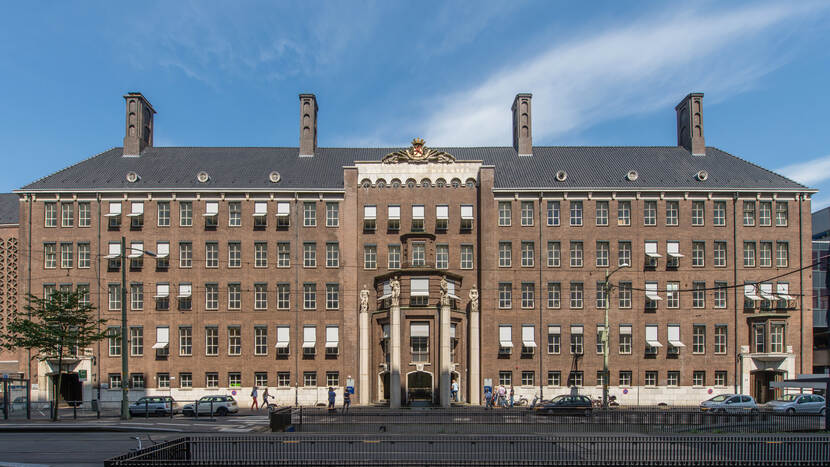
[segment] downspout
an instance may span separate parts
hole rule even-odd
[[[96,196],[97,200],[97,229],[96,262],[96,300],[97,318],[101,320],[101,304],[100,300],[101,278],[100,256],[101,234],[101,197],[99,192]],[[100,407],[101,395],[101,372],[102,360],[101,341],[99,340],[97,344],[97,360],[98,402]],[[122,385],[126,380],[126,375],[122,375]],[[127,351],[121,348],[122,352]],[[91,254],[91,246],[90,251]]]
[[[298,193],[295,192],[294,196],[295,210],[294,208],[295,222],[293,226],[295,233],[295,241],[294,249],[296,253],[295,257],[294,266],[295,273],[294,288],[296,298],[294,306],[295,308],[295,340],[299,343],[301,338],[299,333],[300,327],[300,303],[304,296],[300,291],[299,286],[300,257],[299,220],[299,204]],[[299,380],[300,376],[299,371],[299,359],[302,346],[298,345],[295,354],[295,407],[298,406]]]
[[[30,193],[27,197],[29,206],[28,221],[28,240],[27,267],[28,271],[27,286],[27,301],[28,299],[28,295],[32,295],[31,284],[32,286],[32,208],[34,197]],[[27,351],[27,376],[31,383],[32,357],[30,347]],[[31,311],[29,310],[27,315],[27,319],[31,320]]]
[[[539,305],[539,324],[538,326],[540,338],[537,355],[539,359],[539,380],[540,398],[543,399],[543,391],[546,378],[543,369],[543,354],[542,350],[543,320],[542,292],[543,292],[542,266],[543,236],[542,225],[543,213],[542,209],[543,199],[543,193],[539,193],[539,205],[538,209],[539,213],[538,221],[539,231],[538,239],[539,251],[538,259],[539,283],[539,292],[537,301]]]
[[[804,195],[798,195],[799,219],[799,291],[801,296],[800,305],[800,319],[799,323],[800,332],[799,347],[800,374],[804,374],[804,304],[803,281],[804,277],[803,254],[803,240],[802,231],[803,227],[802,216],[802,212]]]
[[[738,250],[737,239],[737,213],[738,193],[734,194],[733,201],[733,285],[734,283],[733,292],[734,297],[733,304],[734,314],[733,323],[733,328],[734,354],[736,357],[733,363],[733,383],[735,393],[743,393],[738,388],[739,376],[742,385],[743,362],[741,357],[740,348],[738,344],[738,297],[737,266],[738,262],[737,255]]]

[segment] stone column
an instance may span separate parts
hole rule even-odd
[[[451,377],[452,366],[451,357],[450,326],[450,304],[442,301],[440,312],[440,375],[439,386],[440,396],[439,398],[441,407],[449,407],[450,403]]]
[[[401,321],[399,300],[400,292],[400,285],[396,276],[391,282],[392,294],[392,301],[389,314],[390,328],[390,360],[389,364],[390,382],[390,408],[399,408],[401,405]]]
[[[359,380],[358,387],[359,401],[360,405],[368,405],[370,401],[369,357],[369,346],[370,338],[368,304],[369,292],[365,285],[360,294],[359,338]]]
[[[467,383],[469,390],[469,403],[472,405],[479,405],[481,400],[480,391],[481,387],[480,366],[480,319],[478,293],[475,284],[470,291],[470,314],[468,318],[469,324],[469,336],[468,340],[469,350],[469,377]]]

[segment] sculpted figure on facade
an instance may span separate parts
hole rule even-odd
[[[470,306],[470,312],[479,312],[479,292],[475,284],[474,284],[469,292]]]
[[[449,300],[448,283],[446,279],[446,276],[442,276],[440,283],[440,302],[442,306],[449,306]]]
[[[392,306],[396,307],[399,306],[400,288],[400,284],[397,276],[391,280],[390,284],[391,288],[391,292]]]
[[[368,312],[369,294],[369,291],[364,283],[363,289],[360,292],[360,313],[364,313]]]

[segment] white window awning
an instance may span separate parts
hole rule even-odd
[[[165,283],[161,284],[156,284],[156,294],[153,298],[165,298],[169,297],[169,284]]]
[[[169,327],[157,327],[156,330],[157,331],[156,342],[152,347],[154,349],[158,349],[167,348],[169,343]]]
[[[277,211],[276,216],[279,217],[288,217],[290,214],[290,203],[285,201],[281,201],[283,202],[277,202]]]
[[[680,258],[684,256],[683,254],[679,253],[679,242],[675,242],[673,241],[671,242],[667,242],[667,252],[668,256],[675,258]]]
[[[116,242],[110,242],[108,245],[108,254],[104,257],[107,259],[112,259],[117,258],[121,256],[121,244]]]
[[[572,325],[571,328],[571,334],[574,335],[582,335],[584,330],[582,325]]]
[[[661,256],[657,251],[657,242],[653,242],[649,241],[650,242],[645,242],[645,253],[648,257],[653,258],[660,258]]]
[[[289,346],[290,334],[290,328],[287,326],[277,326],[277,339],[276,348],[286,348]]]
[[[157,245],[156,254],[156,258],[165,258],[169,256],[169,243],[165,242],[158,242]]]
[[[450,337],[451,339],[455,339],[456,337],[456,332],[457,324],[455,323],[451,323],[450,328]]]
[[[387,281],[382,284],[382,295],[377,299],[380,300],[384,300],[391,297],[391,285],[389,281]]]
[[[302,348],[314,348],[316,344],[316,328],[312,326],[306,326],[303,330],[303,343]]]
[[[474,218],[473,215],[473,206],[471,205],[462,205],[461,208],[461,218],[465,220],[471,220]]]
[[[372,205],[366,205],[368,206],[364,206],[364,220],[372,220],[376,219],[376,206]]]
[[[658,348],[663,346],[658,339],[658,329],[656,325],[646,325],[646,343],[651,347]]]
[[[422,205],[413,205],[412,208],[412,218],[414,219],[423,220],[424,218],[424,206]]]
[[[169,347],[167,342],[161,343],[163,342],[157,342],[151,347],[154,349],[161,349]]]
[[[411,337],[429,337],[429,324],[422,322],[416,322],[410,324],[410,333]]]
[[[399,220],[400,218],[400,206],[398,205],[392,205],[388,206],[388,219],[391,220]]]
[[[429,278],[410,278],[410,296],[413,297],[421,297],[419,296],[428,297],[429,295]]]
[[[668,325],[668,341],[670,345],[677,348],[681,348],[685,346],[680,339],[680,326],[676,325]]]
[[[504,326],[499,326],[499,341],[500,347],[507,348],[513,348],[512,337],[512,326]]]
[[[772,289],[773,284],[769,283],[761,283],[760,286],[760,291],[761,297],[765,300],[777,300],[778,298],[773,294]]]
[[[339,344],[339,328],[336,326],[327,326],[326,331],[326,343],[325,348],[337,348]]]
[[[109,205],[109,212],[104,216],[107,217],[116,217],[121,215],[122,211],[122,209],[121,202],[110,202]]]
[[[619,333],[622,335],[631,335],[632,333],[632,326],[630,325],[620,325],[619,329]]]
[[[135,217],[142,216],[144,213],[144,203],[142,202],[132,202],[131,205],[131,210],[130,214],[127,214],[128,217]]]
[[[436,206],[436,217],[437,219],[446,220],[449,218],[448,206],[446,205],[440,205]]]
[[[524,347],[536,347],[535,336],[535,330],[534,326],[530,325],[522,326],[522,343]]]
[[[794,297],[789,294],[788,288],[789,284],[787,283],[777,283],[777,295],[780,299],[787,300],[794,300]]]
[[[267,202],[255,202],[253,216],[256,217],[263,217],[267,215]]]
[[[213,217],[218,215],[218,202],[208,201],[205,206],[205,212],[203,215],[206,217]]]
[[[448,284],[448,296],[453,299],[457,299],[456,300],[460,299],[456,294],[456,285],[453,281],[448,281],[447,286]]]
[[[755,301],[759,301],[762,299],[756,295],[756,288],[754,284],[745,284],[744,288],[745,290],[745,297],[750,300]]]
[[[179,292],[177,298],[190,298],[192,295],[192,288],[191,284],[180,284],[179,287]]]
[[[143,242],[131,242],[129,252],[128,258],[138,258],[143,256],[144,252]]]
[[[549,325],[548,328],[548,334],[552,334],[557,335],[561,334],[561,327],[558,325]]]
[[[645,290],[646,288],[645,294],[648,299],[654,301],[658,301],[662,299],[657,292],[657,283],[653,282],[647,282],[645,285]]]
[[[385,339],[389,339],[390,337],[390,326],[389,324],[386,324],[382,325],[382,337]]]

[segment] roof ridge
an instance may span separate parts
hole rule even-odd
[[[729,156],[760,169],[770,174],[780,177],[801,187],[807,189],[812,189],[807,186],[771,170],[756,164],[750,161],[734,155],[729,152],[714,146],[711,146],[711,148],[715,149]]]
[[[89,157],[85,159],[79,161],[73,164],[50,174],[37,179],[23,186],[19,190],[24,189],[41,181],[45,179],[56,175],[60,173],[68,170],[90,160],[116,149],[118,149],[121,147],[111,147],[111,148]],[[13,190],[15,193],[17,190]]]

